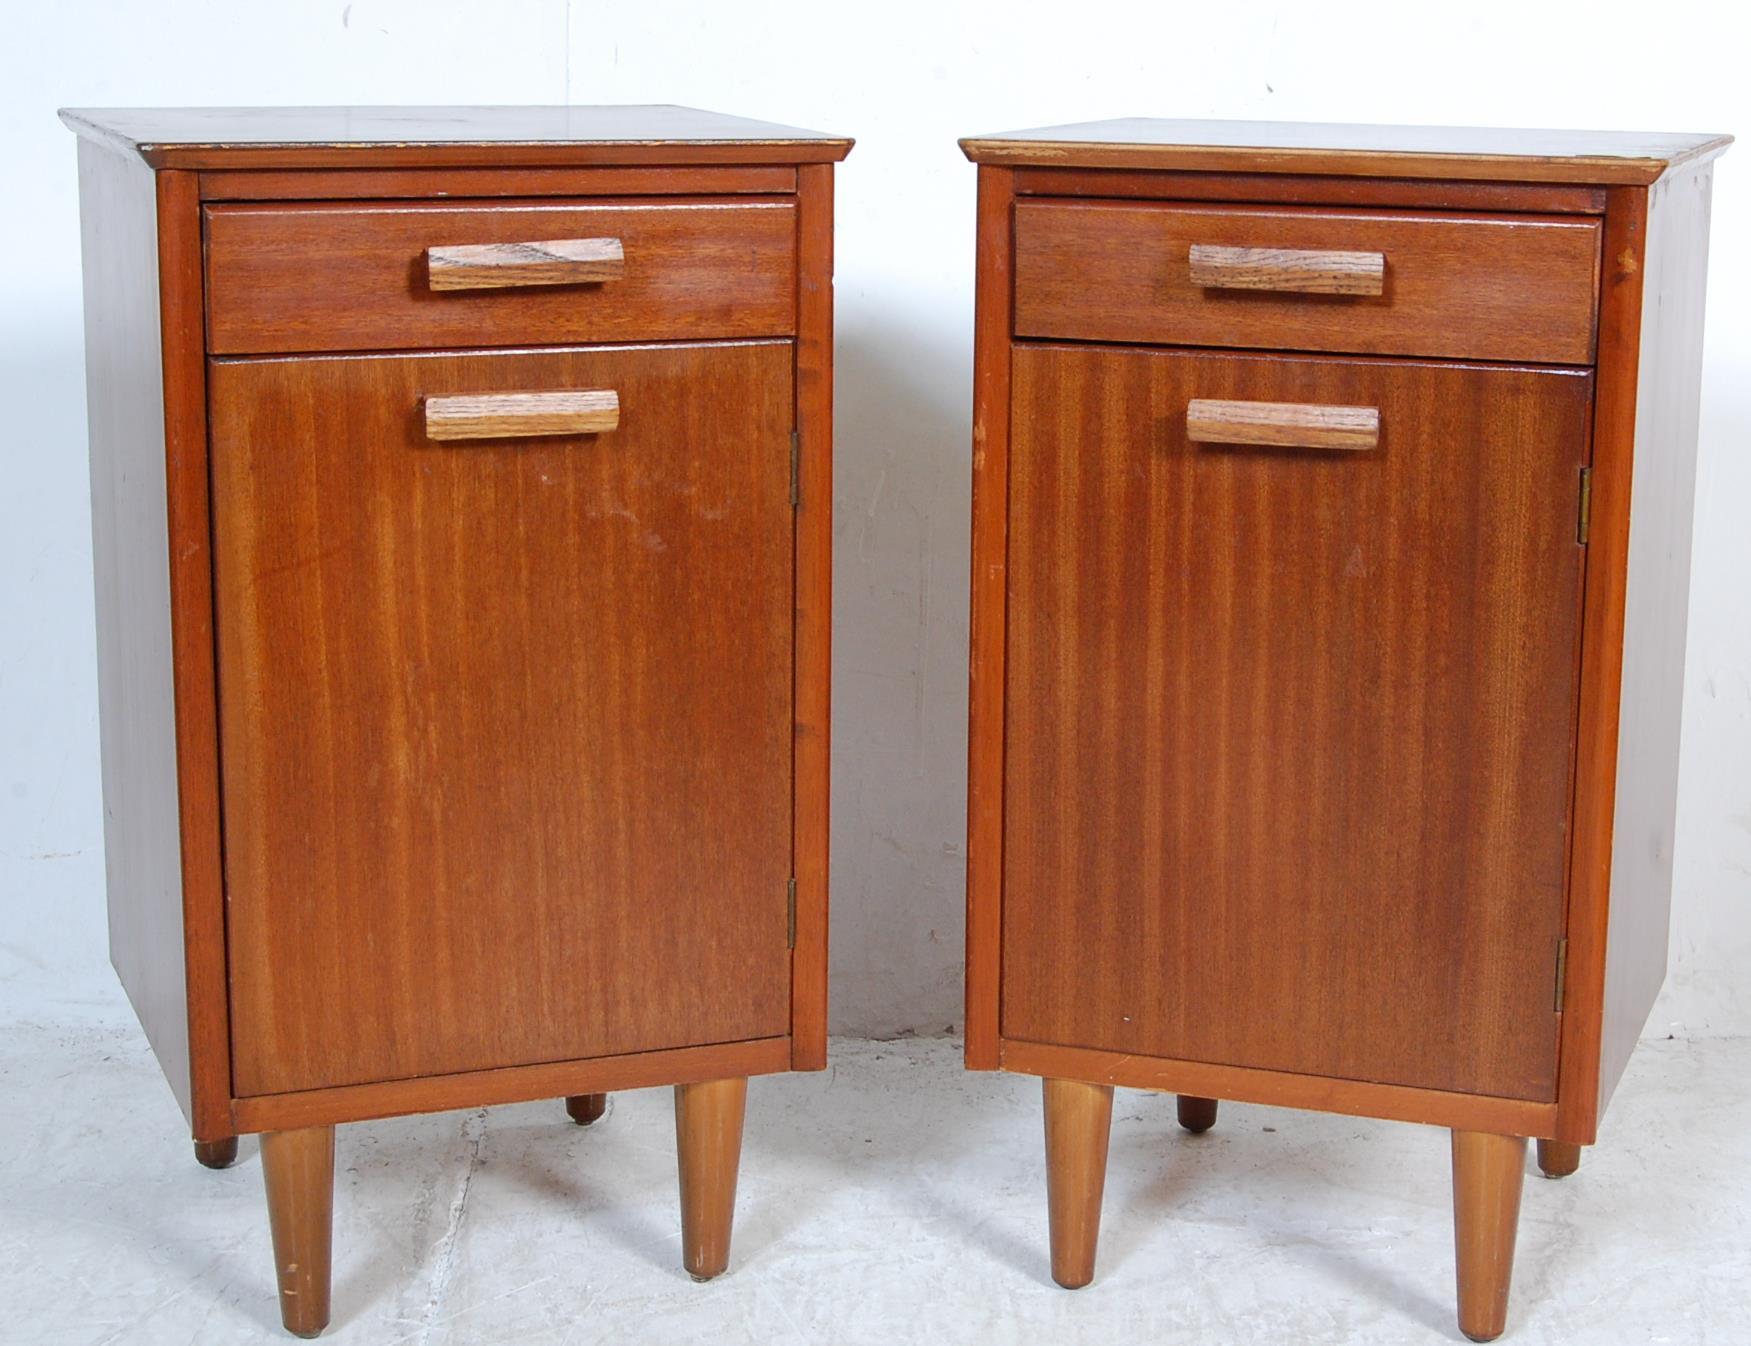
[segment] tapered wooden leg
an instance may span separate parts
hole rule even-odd
[[[1177,1113],[1180,1126],[1192,1134],[1200,1134],[1209,1130],[1216,1123],[1218,1111],[1218,1100],[1179,1094],[1177,1098]]]
[[[277,1272],[282,1319],[286,1330],[300,1337],[316,1337],[329,1324],[330,1310],[334,1129],[328,1126],[266,1133],[261,1137],[261,1154]]]
[[[1495,1340],[1505,1328],[1525,1162],[1526,1138],[1456,1130],[1452,1132],[1454,1208],[1459,1327],[1468,1338],[1481,1342]]]
[[[1577,1144],[1541,1139],[1537,1143],[1537,1162],[1543,1176],[1554,1179],[1569,1176],[1576,1172],[1580,1164],[1582,1147]]]
[[[1061,1287],[1072,1289],[1087,1285],[1093,1277],[1109,1143],[1113,1087],[1059,1079],[1043,1079],[1045,1137],[1052,1276]]]
[[[238,1139],[233,1136],[214,1141],[194,1141],[193,1145],[195,1157],[200,1164],[210,1169],[221,1170],[227,1168],[235,1162],[238,1154]]]
[[[572,1096],[568,1096],[565,1101],[566,1110],[571,1119],[580,1126],[588,1126],[602,1117],[606,1109],[607,1097],[606,1093],[597,1093]]]
[[[728,1265],[747,1087],[745,1077],[675,1086],[675,1103],[684,1267],[696,1280],[707,1280],[722,1273]]]

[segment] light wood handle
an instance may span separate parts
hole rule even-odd
[[[1257,248],[1194,244],[1190,249],[1190,274],[1193,285],[1215,288],[1326,294],[1380,296],[1384,287],[1385,254],[1376,252]]]
[[[428,284],[433,291],[445,291],[603,282],[620,278],[624,269],[623,246],[617,237],[433,247],[427,249]]]
[[[613,389],[551,392],[489,394],[425,398],[424,407],[426,437],[440,441],[496,439],[600,433],[617,429],[619,422],[619,395]]]
[[[1305,404],[1194,399],[1188,402],[1186,421],[1188,439],[1200,442],[1227,444],[1345,450],[1373,450],[1379,445],[1379,413],[1377,408]]]

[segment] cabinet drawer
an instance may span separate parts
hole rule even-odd
[[[1600,225],[1594,218],[1148,204],[1095,201],[1018,202],[1015,213],[1015,332],[1028,337],[1588,364],[1593,359]]]
[[[790,199],[739,198],[644,202],[416,203],[210,206],[205,215],[209,351],[226,354],[786,336],[795,331],[795,209]],[[461,265],[442,267],[446,255]]]

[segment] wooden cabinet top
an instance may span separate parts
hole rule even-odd
[[[440,166],[488,163],[539,166],[658,163],[666,164],[827,162],[843,159],[853,144],[850,138],[672,105],[619,105],[615,106],[210,108],[156,109],[62,109],[61,119],[78,134],[140,156],[157,169]]]
[[[1133,118],[1043,128],[963,139],[960,146],[974,162],[1034,167],[1121,168],[1621,184],[1648,184],[1675,165],[1720,154],[1732,141],[1728,135],[1432,127]]]

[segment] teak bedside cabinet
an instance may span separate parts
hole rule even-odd
[[[1503,1331],[1527,1137],[1552,1176],[1572,1171],[1618,1081],[1665,971],[1711,169],[1729,138],[1126,120],[963,141],[978,173],[966,1062],[1043,1076],[1053,1276],[1072,1288],[1091,1280],[1114,1084],[1177,1092],[1185,1127],[1206,1130],[1222,1097],[1451,1127],[1460,1327],[1478,1340]]]
[[[75,111],[82,202],[103,763],[112,957],[208,1165],[230,1163],[238,1134],[259,1131],[285,1326],[312,1335],[327,1323],[334,1125],[360,1119],[562,1095],[579,1123],[599,1117],[608,1090],[675,1085],[685,1269],[703,1279],[726,1268],[747,1076],[825,1065],[833,169],[850,140],[676,107]]]

